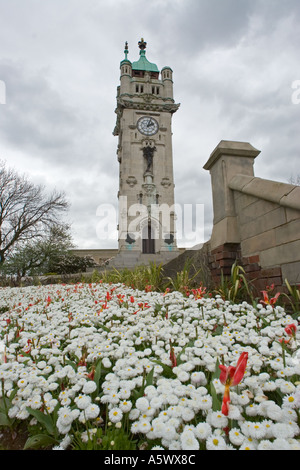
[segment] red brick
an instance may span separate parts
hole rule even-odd
[[[266,279],[266,285],[270,286],[270,285],[274,284],[276,286],[274,287],[281,286],[282,284],[282,278],[281,276],[279,277],[273,277]]]
[[[261,270],[261,277],[267,278],[269,277],[282,276],[281,267],[277,266],[279,267],[266,268]]]
[[[256,263],[251,263],[253,264],[249,264],[245,266],[244,265],[245,272],[249,273],[255,271],[255,272],[260,271],[261,267]]]
[[[248,272],[246,275],[247,279],[251,280],[260,279],[261,279],[260,276],[260,272],[258,271],[251,271],[253,272]]]
[[[230,267],[231,269],[232,263],[233,265],[232,260],[228,259],[221,259],[219,263],[220,267]]]
[[[254,256],[250,256],[249,259],[249,263],[259,263],[260,260],[259,255],[252,255]]]

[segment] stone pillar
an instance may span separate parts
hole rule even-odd
[[[214,150],[203,168],[210,171],[211,178],[213,205],[213,213],[214,213],[212,234],[210,243],[212,251],[226,244],[240,244],[240,237],[235,208],[233,191],[229,187],[230,180],[237,174],[241,174],[250,176],[254,176],[253,166],[255,158],[259,155],[260,151],[256,149],[249,143],[232,141],[226,141],[222,140]]]

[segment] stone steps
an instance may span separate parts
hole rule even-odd
[[[166,263],[179,256],[180,252],[178,251],[170,252],[166,252],[158,254],[146,254],[127,251],[129,252],[125,252],[119,253],[113,258],[104,266],[97,269],[102,270],[110,270],[114,268],[118,270],[127,268],[132,269],[137,266],[148,265],[152,262],[157,265]]]

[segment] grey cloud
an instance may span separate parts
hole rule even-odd
[[[291,82],[300,78],[298,59],[300,4],[298,0],[154,0],[141,5],[140,0],[75,0],[39,2],[33,0],[8,2],[0,0],[0,78],[7,84],[7,105],[0,107],[0,144],[1,158],[8,154],[15,166],[26,166],[35,180],[42,179],[45,184],[65,190],[70,200],[74,235],[79,246],[103,246],[95,235],[97,222],[96,209],[100,203],[117,203],[116,195],[118,187],[117,138],[112,135],[116,117],[114,113],[116,90],[119,83],[119,64],[123,57],[124,42],[129,41],[129,60],[137,60],[139,51],[137,44],[142,35],[148,43],[147,57],[161,68],[169,64],[174,72],[174,99],[182,105],[173,118],[173,141],[176,202],[181,204],[195,202],[205,204],[205,232],[209,234],[212,221],[212,202],[209,173],[202,168],[212,151],[221,139],[246,140],[262,151],[256,160],[255,171],[258,176],[285,181],[298,172],[300,143],[298,135],[300,106],[291,104]]]
[[[23,67],[12,62],[6,63],[2,61],[0,64],[0,73],[6,84],[6,104],[1,115],[1,125],[0,127],[2,136],[12,144],[18,146],[22,146],[23,150],[27,149],[33,152],[33,157],[36,152],[42,151],[44,155],[49,148],[52,152],[56,149],[61,149],[69,145],[73,134],[82,127],[82,124],[71,107],[64,104],[57,90],[53,90],[41,70],[39,73],[29,74]]]

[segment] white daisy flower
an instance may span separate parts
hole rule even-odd
[[[209,450],[226,450],[226,443],[223,437],[217,434],[212,434],[207,438],[206,443],[206,449]]]
[[[100,412],[100,409],[98,405],[94,404],[90,404],[84,411],[85,411],[85,415],[87,419],[96,419]]]
[[[79,409],[85,410],[91,403],[91,397],[87,395],[79,395],[79,396],[74,399],[76,400],[74,400]]]
[[[190,430],[186,430],[181,433],[180,438],[181,446],[182,450],[199,450],[200,446],[198,441],[195,436],[194,432]]]
[[[197,438],[201,440],[205,440],[211,433],[212,431],[211,427],[208,423],[204,422],[200,422],[202,423],[198,423],[194,431]]]
[[[146,411],[148,409],[149,405],[149,401],[144,397],[141,397],[137,399],[135,405],[138,410],[142,412]]]
[[[122,420],[123,416],[123,413],[121,409],[116,407],[117,408],[112,408],[109,412],[109,419],[112,423],[116,423]]]
[[[89,394],[94,392],[97,388],[97,386],[95,382],[93,381],[88,381],[84,383],[83,388],[82,390],[84,394]]]

